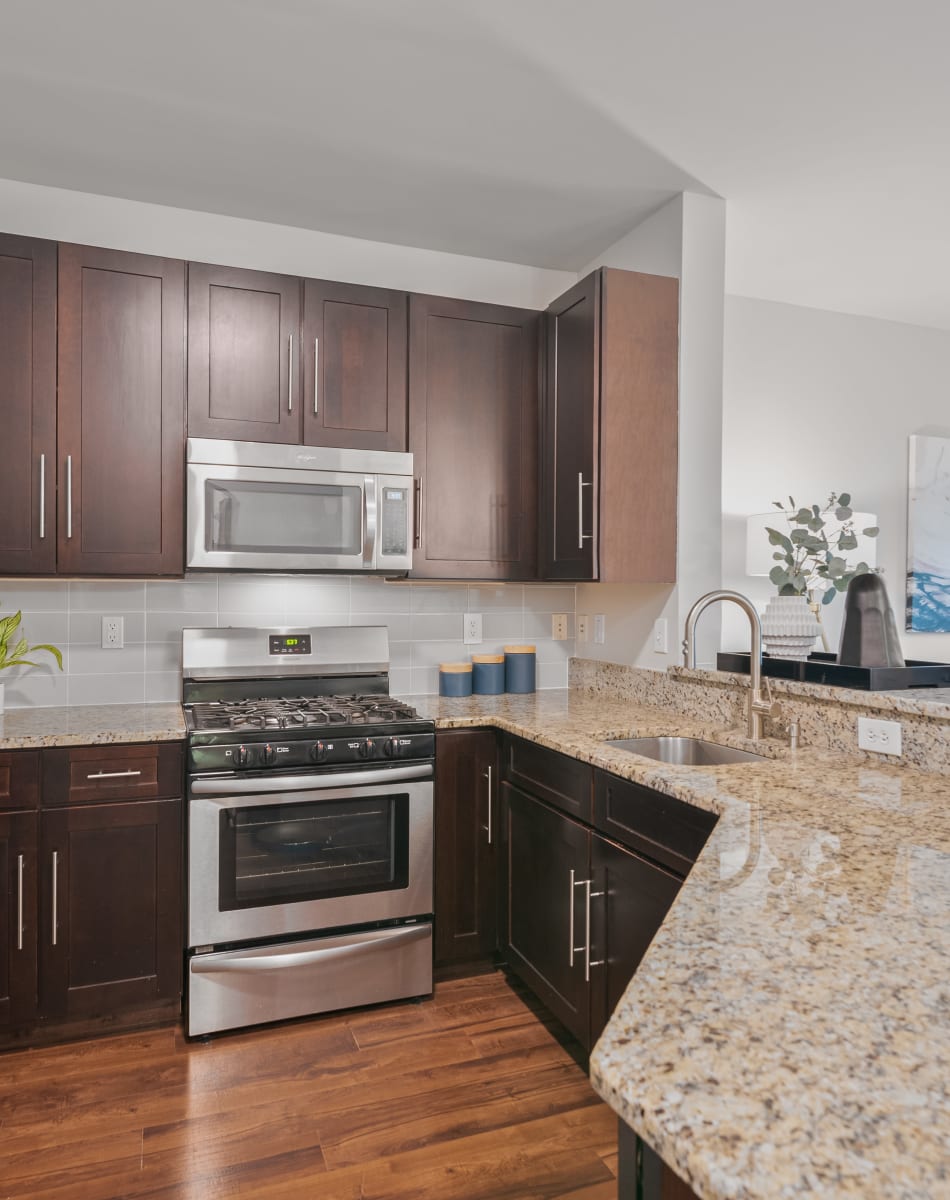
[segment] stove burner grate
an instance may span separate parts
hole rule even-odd
[[[216,701],[194,704],[191,709],[194,728],[198,731],[226,729],[239,730],[299,729],[332,725],[358,725],[419,720],[415,708],[387,696],[371,695],[350,696],[265,698],[234,701]]]

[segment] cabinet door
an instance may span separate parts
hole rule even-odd
[[[498,781],[496,739],[493,731],[441,731],[436,738],[435,835],[435,961],[437,966],[489,958],[496,948],[496,914],[495,849],[500,833],[497,806]]]
[[[36,914],[37,820],[35,812],[0,813],[0,1028],[8,1028],[31,1018],[36,1008],[36,956],[37,931]]]
[[[41,813],[40,1000],[42,1015],[60,1017],[113,1015],[175,997],[180,991],[183,944],[181,913],[181,801],[173,800],[92,805]]]
[[[597,895],[593,905],[592,960],[599,965],[591,972],[592,984],[591,1040],[599,1037],[680,889],[682,881],[679,877],[596,835],[592,839],[592,889]]]
[[[516,789],[503,784],[507,857],[507,950],[509,967],[527,984],[585,1047],[589,1049],[590,991],[585,975],[586,883],[589,879],[590,834],[584,827]]]
[[[536,577],[536,490],[539,314],[525,310],[424,296],[410,297],[409,444],[420,489],[418,542],[412,575],[445,578],[520,579]]]
[[[61,573],[156,575],[181,574],[183,570],[184,348],[184,263],[94,248],[63,245],[59,250],[58,568]]]
[[[297,278],[192,262],[188,269],[188,435],[194,437],[295,444],[300,442],[301,421],[299,353],[301,281]]]
[[[546,366],[542,421],[541,573],[544,579],[597,579],[597,542],[599,521],[597,448],[599,422],[601,275],[596,271],[573,287],[550,307],[545,318]]]
[[[2,430],[3,464],[0,473],[0,573],[50,573],[55,570],[56,372],[56,245],[52,243],[0,234],[0,426]]]
[[[303,350],[304,354],[303,437],[304,444],[392,451],[407,450],[407,299],[405,293],[315,280],[304,281]]]

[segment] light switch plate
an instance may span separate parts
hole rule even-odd
[[[656,619],[654,623],[653,636],[653,649],[655,653],[667,654],[669,651],[668,638],[668,620],[662,617]]]
[[[576,618],[576,634],[578,642],[587,642],[589,638],[589,619],[587,614],[578,614]]]
[[[878,753],[898,756],[902,755],[902,728],[900,722],[882,720],[863,717],[857,719],[858,731],[858,748]]]
[[[593,619],[594,637],[594,642],[600,644],[605,644],[605,614],[595,614]]]

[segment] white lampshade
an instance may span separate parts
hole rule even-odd
[[[769,513],[751,515],[747,519],[746,552],[746,574],[752,576],[768,576],[777,561],[772,556],[779,548],[770,544],[766,529],[773,528],[785,534],[790,532],[787,518],[777,509]],[[856,549],[842,553],[850,565],[864,561],[871,567],[876,566],[876,553],[877,539],[864,536],[861,530],[878,525],[875,514],[864,512],[853,512],[851,519],[857,541]]]

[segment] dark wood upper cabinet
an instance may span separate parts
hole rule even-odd
[[[184,266],[182,262],[89,247],[62,245],[59,252],[58,557],[59,572],[110,575],[169,575],[183,572],[184,343]]]
[[[195,437],[294,444],[300,442],[301,418],[300,336],[301,282],[298,278],[191,262],[188,269],[188,434]]]
[[[419,486],[419,526],[412,575],[441,578],[528,579],[536,576],[538,355],[539,314],[531,311],[451,299],[410,296],[409,343],[409,445]]]
[[[43,865],[40,912],[40,1010],[46,1018],[94,1017],[154,1006],[179,995],[182,963],[181,891],[181,800],[166,800],[80,806],[41,813],[41,857]]]
[[[405,452],[407,443],[407,295],[382,289],[307,279],[304,283],[303,349],[303,444]]]
[[[498,803],[497,739],[493,731],[456,730],[438,732],[436,742],[435,835],[435,966],[443,966],[490,958],[496,947],[496,847],[500,841],[501,825]]]
[[[678,408],[678,283],[676,279],[604,268],[583,279],[550,307],[545,319],[546,364],[542,422],[541,577],[548,579],[596,579],[607,582],[674,583],[676,576],[676,532]]]
[[[56,247],[55,243],[0,234],[0,426],[2,430],[3,464],[0,475],[0,573],[49,573],[55,569],[56,543]]]

